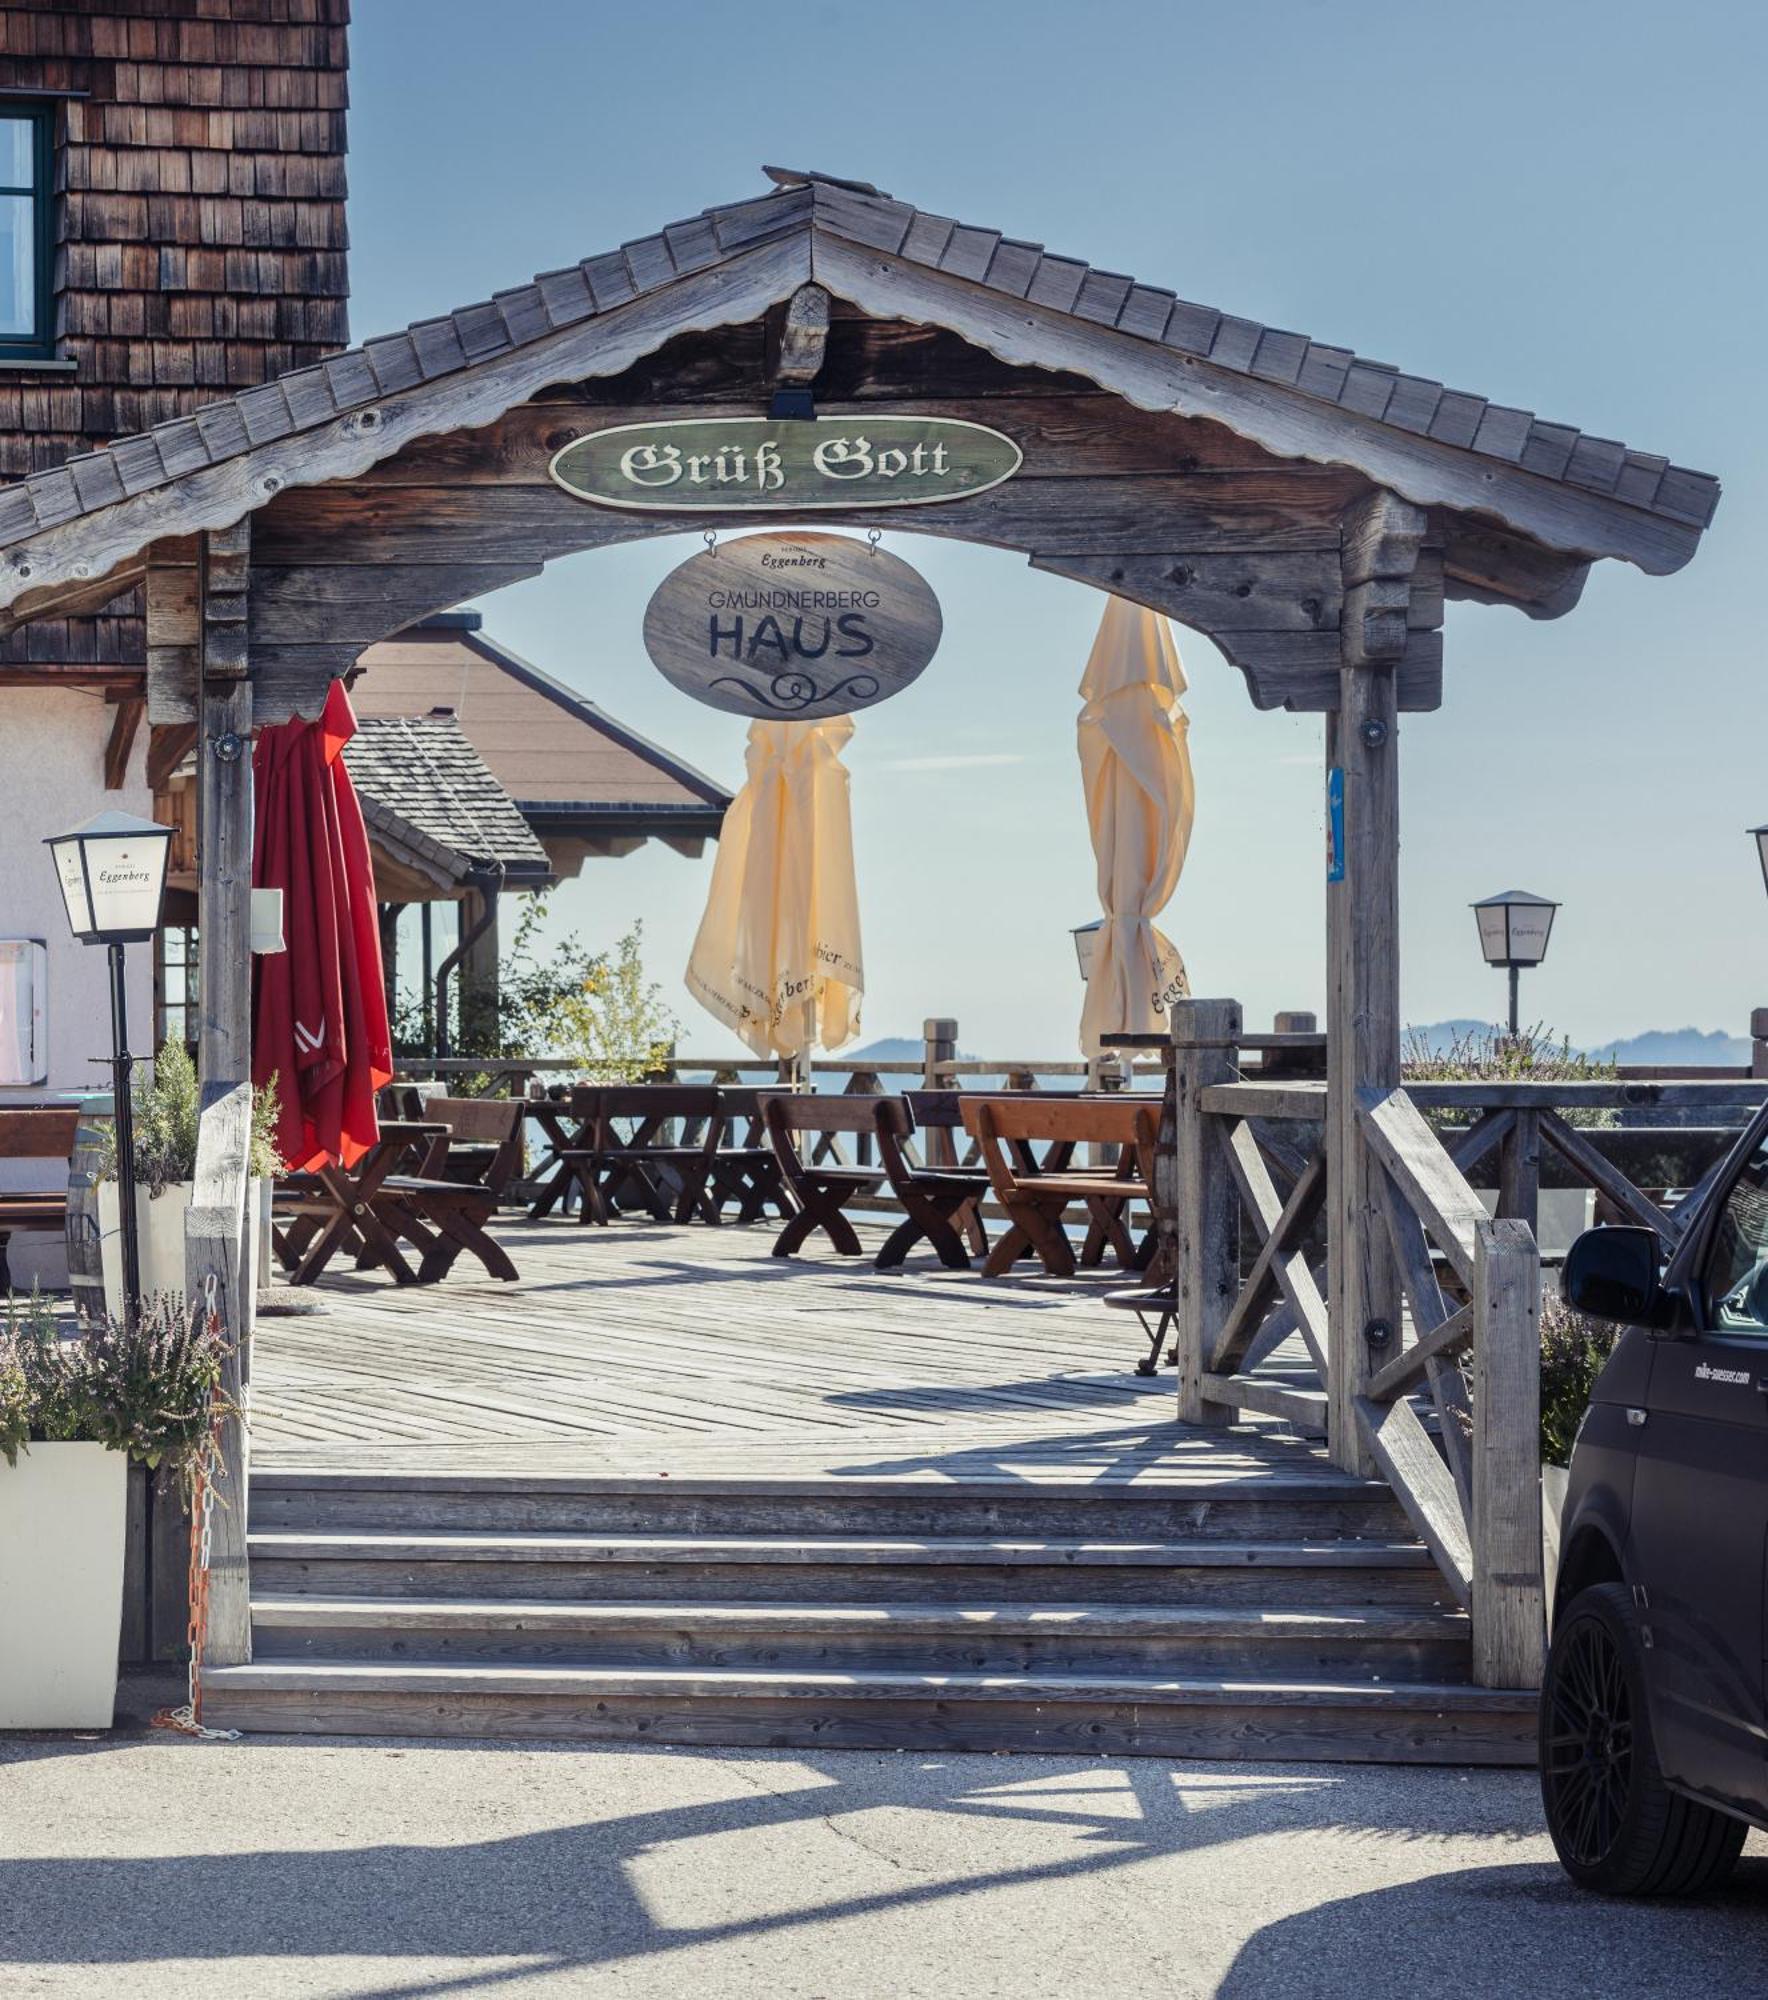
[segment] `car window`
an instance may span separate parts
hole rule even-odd
[[[1744,1164],[1725,1199],[1708,1255],[1704,1286],[1713,1328],[1768,1334],[1768,1142],[1766,1138]]]

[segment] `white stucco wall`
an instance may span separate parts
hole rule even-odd
[[[106,953],[73,942],[44,840],[107,808],[149,815],[153,804],[144,776],[148,729],[140,728],[126,784],[114,793],[104,789],[103,761],[114,713],[101,695],[79,690],[0,689],[0,937],[37,937],[47,942],[49,1083],[38,1089],[0,1087],[0,1105],[29,1104],[63,1093],[107,1090],[110,1075],[88,1058],[109,1056],[111,1043]],[[14,1234],[9,1253],[15,1287],[24,1291],[34,1280],[48,1287],[66,1283],[65,1262],[59,1237]],[[152,1052],[152,963],[148,946],[129,950],[130,1046],[139,1053]],[[0,1185],[13,1188],[57,1186],[66,1173],[47,1163],[0,1161]]]

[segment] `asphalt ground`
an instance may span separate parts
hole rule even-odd
[[[106,1737],[0,1737],[0,1995],[256,2000],[288,1995],[390,2000],[436,1995],[766,1996],[766,2000],[871,2000],[877,1996],[1321,1996],[1366,2000],[1566,1994],[1768,1996],[1768,1841],[1753,1835],[1732,1887],[1701,1905],[1602,1903],[1574,1892],[1554,1865],[1529,1773],[820,1751],[749,1752],[263,1737],[235,1743],[186,1741],[140,1726],[166,1688],[130,1682],[123,1728]]]

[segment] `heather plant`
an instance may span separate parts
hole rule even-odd
[[[1623,1329],[1614,1323],[1593,1319],[1577,1313],[1557,1295],[1544,1295],[1541,1304],[1540,1434],[1542,1462],[1560,1465],[1569,1464],[1575,1438],[1598,1377]]]
[[[1492,1083],[1612,1082],[1618,1073],[1614,1059],[1594,1057],[1573,1049],[1567,1036],[1557,1036],[1538,1023],[1515,1034],[1497,1027],[1472,1029],[1455,1034],[1445,1045],[1433,1045],[1417,1030],[1409,1030],[1402,1045],[1402,1079],[1407,1083],[1469,1082]],[[1613,1110],[1566,1109],[1561,1114],[1571,1124],[1589,1127],[1616,1123]],[[1444,1125],[1468,1124],[1476,1114],[1458,1109],[1432,1115]]]
[[[144,1302],[133,1325],[107,1317],[64,1339],[47,1305],[35,1295],[28,1301],[9,1300],[0,1334],[0,1454],[11,1466],[32,1443],[86,1441],[117,1449],[152,1470],[168,1469],[189,1493],[220,1403],[220,1385],[229,1343],[200,1315],[187,1314],[180,1300],[162,1294]]]

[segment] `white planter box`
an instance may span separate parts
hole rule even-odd
[[[125,1543],[127,1456],[95,1443],[38,1443],[20,1452],[16,1467],[0,1467],[0,1729],[108,1729],[113,1721],[120,1637]]]
[[[139,1188],[136,1195],[141,1295],[145,1300],[160,1292],[183,1294],[185,1287],[185,1218],[191,1203],[194,1183],[173,1184],[156,1198]],[[97,1191],[106,1310],[115,1318],[122,1315],[121,1205],[116,1181],[101,1182]],[[246,1202],[247,1266],[256,1272],[260,1289],[271,1281],[268,1266],[271,1243],[269,1212],[273,1189],[268,1179],[249,1181]]]

